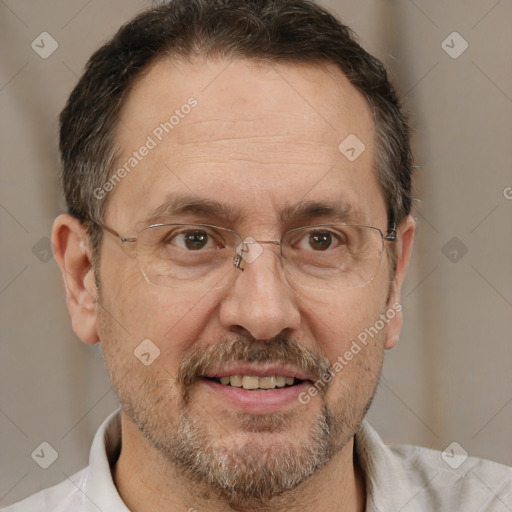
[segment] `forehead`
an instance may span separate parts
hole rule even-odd
[[[243,221],[245,217],[275,219],[281,215],[283,210],[304,201],[337,203],[342,202],[361,214],[366,222],[373,222],[385,214],[384,204],[374,176],[374,126],[368,103],[335,66],[298,63],[266,63],[250,60],[229,61],[223,60],[180,63],[164,58],[150,67],[134,86],[121,112],[115,139],[120,150],[117,169],[124,169],[112,192],[105,220],[127,230],[163,206],[167,197],[183,195],[226,204]]]

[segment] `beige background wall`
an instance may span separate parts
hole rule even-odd
[[[417,164],[416,186],[418,231],[414,255],[403,298],[405,325],[398,348],[388,353],[381,385],[370,413],[371,421],[389,443],[412,443],[442,449],[455,440],[470,453],[512,465],[512,230],[512,60],[512,3],[508,1],[333,0],[326,3],[356,30],[365,46],[385,62],[412,116]],[[17,1],[0,1],[0,91],[1,183],[0,196],[1,250],[0,297],[1,316],[0,431],[0,506],[7,505],[60,480],[86,465],[92,436],[105,416],[117,405],[105,374],[99,348],[86,347],[73,335],[65,307],[63,287],[55,261],[46,253],[52,220],[63,208],[58,189],[57,116],[90,54],[123,22],[151,2],[131,0]],[[34,462],[30,453],[45,440],[60,454],[56,462],[45,471]],[[40,33],[47,32],[59,43],[56,51],[44,60],[30,46]],[[451,57],[441,45],[454,30],[470,45],[457,59]],[[461,51],[462,40],[447,40],[451,53]]]

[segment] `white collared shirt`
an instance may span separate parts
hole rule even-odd
[[[469,457],[456,468],[460,460],[450,464],[443,459],[439,451],[412,446],[388,447],[365,420],[354,438],[358,460],[365,476],[367,496],[367,512],[512,512],[512,468],[486,460]],[[104,422],[96,433],[90,452],[89,466],[57,485],[39,492],[20,502],[5,508],[2,512],[130,512],[119,495],[113,481],[111,469],[120,452],[121,436],[121,423],[119,411],[115,411]]]

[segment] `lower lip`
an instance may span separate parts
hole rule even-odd
[[[300,404],[299,399],[299,395],[307,390],[312,385],[308,380],[290,387],[278,388],[267,390],[246,390],[242,388],[225,385],[219,383],[208,379],[203,378],[198,381],[198,384],[206,386],[217,395],[227,399],[230,403],[244,412],[251,413],[266,414],[280,411],[285,407],[291,404]]]

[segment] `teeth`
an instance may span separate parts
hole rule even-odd
[[[256,376],[243,376],[242,381],[242,387],[245,389],[257,389],[259,386],[259,378]]]
[[[242,383],[243,381],[242,376],[238,375],[234,376],[229,377],[229,379],[231,386],[236,387],[242,387]]]
[[[286,384],[286,378],[282,376],[277,376],[275,379],[275,383],[276,387],[284,387]]]
[[[281,376],[267,376],[263,377],[243,375],[236,375],[232,376],[226,376],[220,377],[220,383],[224,385],[230,385],[234,387],[242,387],[247,390],[264,389],[269,389],[282,388],[286,386],[290,386],[294,384],[296,378]]]
[[[262,377],[258,379],[259,381],[259,387],[263,389],[272,389],[276,387],[275,384],[275,377],[271,376],[269,377]]]

